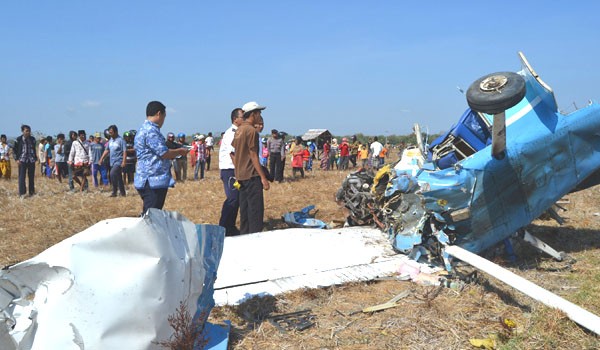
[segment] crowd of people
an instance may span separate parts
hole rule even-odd
[[[143,204],[142,215],[150,208],[162,209],[170,186],[187,180],[189,157],[195,180],[202,180],[210,169],[215,140],[211,133],[192,135],[190,145],[184,133],[175,134],[170,132],[164,137],[160,130],[166,118],[166,107],[160,101],[151,101],[146,108],[146,119],[139,130],[130,130],[120,134],[117,125],[111,125],[102,133],[96,132],[88,138],[85,130],[69,131],[68,138],[63,134],[34,139],[29,125],[21,125],[21,135],[17,137],[13,145],[8,145],[6,135],[0,135],[0,176],[7,179],[11,177],[11,155],[18,166],[19,196],[35,195],[35,166],[40,163],[40,171],[42,175],[62,182],[66,180],[71,191],[87,191],[90,186],[107,188],[111,187],[111,197],[126,196],[126,185],[133,184],[142,199]],[[231,111],[231,126],[220,136],[218,158],[220,174],[226,197],[222,207],[219,225],[224,227],[228,236],[262,231],[264,210],[263,191],[270,189],[270,181],[283,182],[287,156],[291,162],[292,178],[305,177],[305,171],[313,172],[313,161],[320,161],[319,167],[323,170],[347,170],[351,167],[378,168],[383,164],[388,147],[381,144],[376,137],[363,143],[352,135],[350,143],[345,136],[338,145],[336,138],[313,141],[305,141],[299,136],[286,141],[287,133],[272,128],[270,137],[259,137],[264,127],[262,111],[266,108],[253,101]],[[240,228],[235,227],[239,210]]]
[[[275,181],[282,182],[286,160],[286,155],[290,155],[290,159],[292,170],[292,177],[296,178],[298,174],[303,178],[306,172],[313,172],[313,162],[318,161],[320,170],[346,170],[357,167],[379,169],[385,162],[390,146],[381,144],[376,136],[364,143],[353,134],[350,143],[345,136],[339,145],[336,138],[324,139],[320,145],[313,141],[305,141],[299,135],[286,142],[287,133],[273,129],[269,138],[263,137],[259,148],[260,162],[272,175]]]
[[[62,133],[57,134],[55,138],[51,136],[43,137],[37,141],[31,134],[31,127],[27,125],[21,125],[21,133],[12,146],[7,143],[6,135],[0,135],[0,176],[10,179],[12,171],[10,161],[11,156],[16,162],[18,169],[19,195],[35,195],[35,164],[40,164],[40,174],[50,179],[56,179],[61,183],[66,180],[71,191],[87,191],[90,185],[87,178],[91,178],[93,187],[107,187],[112,184],[112,196],[116,198],[117,192],[122,196],[126,195],[124,183],[133,183],[137,156],[133,146],[136,130],[126,131],[121,138],[116,124],[109,126],[102,136],[98,131],[88,138],[85,130],[70,131],[67,136]]]

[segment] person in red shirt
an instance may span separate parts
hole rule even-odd
[[[340,146],[340,170],[346,170],[348,169],[348,165],[350,153],[350,146],[349,146],[347,138],[344,137]]]

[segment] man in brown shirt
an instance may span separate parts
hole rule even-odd
[[[234,161],[235,175],[238,182],[241,186],[239,190],[240,226],[240,234],[261,232],[263,228],[264,205],[263,190],[268,190],[270,185],[268,180],[260,165],[258,152],[259,150],[259,136],[253,125],[264,123],[262,117],[261,113],[266,107],[258,105],[256,102],[248,102],[242,108],[244,114],[242,123],[235,133],[232,145],[235,150],[234,157]]]

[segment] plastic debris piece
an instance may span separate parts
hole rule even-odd
[[[480,348],[488,350],[492,350],[496,348],[496,341],[494,338],[490,337],[491,338],[479,339],[469,339],[470,344],[478,348]]]
[[[441,284],[440,280],[440,276],[428,274],[426,273],[419,273],[419,274],[415,276],[412,280],[414,282],[421,285],[426,286],[437,286]]]
[[[502,322],[505,327],[506,328],[510,330],[514,329],[517,326],[515,321],[507,318],[504,318]]]
[[[288,226],[296,228],[329,228],[327,224],[320,220],[314,218],[318,210],[315,210],[312,214],[311,212],[315,207],[314,205],[310,205],[298,211],[285,213],[281,218],[285,221]]]
[[[414,279],[420,272],[420,264],[416,261],[410,260],[406,260],[408,261],[403,262],[400,267],[399,270],[399,279],[404,280],[410,279]]]

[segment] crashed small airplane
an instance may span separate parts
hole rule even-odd
[[[466,92],[467,101],[469,106],[453,128],[426,147],[421,143],[416,151],[424,155],[402,160],[393,168],[389,166],[381,170],[375,175],[364,170],[349,175],[336,195],[338,202],[348,209],[348,223],[352,225],[376,224],[389,234],[393,247],[416,258],[424,255],[442,257],[447,269],[451,269],[451,260],[444,247],[454,245],[478,254],[509,237],[546,212],[560,220],[553,207],[557,200],[570,192],[587,188],[600,183],[600,105],[593,103],[569,114],[562,114],[558,109],[553,91],[535,72],[523,54],[518,52],[523,68],[518,72],[501,72],[487,75],[475,81]],[[418,141],[422,133],[417,132]]]

